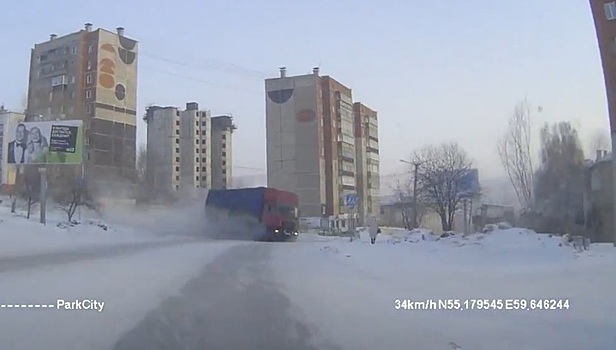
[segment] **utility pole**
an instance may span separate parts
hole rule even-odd
[[[418,221],[417,223],[418,213],[417,191],[418,181],[418,176],[419,168],[423,162],[411,162],[401,159],[399,161],[406,164],[413,165],[414,167],[413,191],[413,219],[412,223],[413,227],[410,229],[414,229],[418,227]]]
[[[420,163],[416,162],[413,163],[414,167],[414,171],[413,192],[413,229],[417,228],[418,224],[417,222],[418,212],[417,195],[418,173]]]

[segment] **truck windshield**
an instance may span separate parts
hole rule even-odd
[[[279,204],[278,207],[278,212],[283,216],[287,218],[296,218],[297,216],[297,208],[296,208],[292,206],[283,204]]]

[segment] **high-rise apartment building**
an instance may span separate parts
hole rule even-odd
[[[231,117],[225,116],[212,118],[210,112],[206,110],[200,110],[198,104],[194,102],[186,103],[186,110],[181,110],[176,107],[170,107],[152,106],[148,107],[144,119],[147,123],[147,178],[151,187],[162,192],[171,193],[184,190],[219,188],[225,188],[229,186],[232,163],[231,151],[232,131],[236,128],[232,121]]]
[[[616,1],[598,0],[590,0],[590,5],[595,27],[599,50],[600,54],[605,85],[612,143],[612,160],[616,155]],[[616,247],[616,221],[616,214],[613,214],[615,202],[607,210],[612,211],[612,218],[608,220],[604,220],[604,225],[608,231],[614,232],[614,243]],[[616,161],[612,161],[612,173],[613,179],[612,183],[616,185]],[[616,191],[612,186],[612,194]]]
[[[314,217],[327,214],[326,185],[326,153],[323,130],[324,124],[321,79],[317,70],[311,74],[291,77],[287,77],[285,68],[281,68],[280,77],[265,80],[266,96],[267,185],[271,187],[294,192],[298,195],[300,204],[299,208],[302,216]]]
[[[353,101],[351,89],[328,76],[323,76],[321,80],[324,127],[323,128],[324,135],[325,153],[326,190],[327,194],[326,203],[326,212],[331,215],[349,212],[344,202],[344,197],[348,194],[358,194],[357,187],[357,165],[354,128]]]
[[[279,77],[265,80],[266,94],[267,166],[268,186],[288,190],[298,194],[301,214],[306,217],[343,214],[350,212],[343,201],[346,194],[359,194],[357,183],[358,170],[354,107],[351,89],[329,76],[320,76],[318,68],[314,68],[312,74],[287,77],[286,68],[281,68]]]
[[[87,157],[88,180],[110,184],[119,179],[133,179],[135,172],[137,72],[137,41],[126,37],[122,27],[113,32],[102,29],[92,30],[92,24],[87,23],[81,31],[59,37],[53,33],[47,41],[35,45],[31,52],[27,110],[26,120],[47,120],[80,119],[84,121]]]
[[[616,132],[616,1],[596,0],[590,0],[590,4],[595,26],[598,43],[602,64],[605,85],[607,93],[607,100],[611,131],[613,139]]]
[[[8,164],[9,149],[14,148],[8,146],[11,142],[15,141],[16,137],[13,130],[9,128],[14,127],[20,122],[25,121],[25,114],[12,112],[0,107],[0,193],[10,193],[16,181],[16,176],[17,168],[13,165]]]
[[[358,211],[360,218],[360,222],[364,223],[367,215],[370,215],[378,217],[380,213],[380,178],[378,124],[377,112],[362,104],[358,102],[353,104],[355,127],[357,171],[357,188],[359,201],[358,206]]]
[[[224,189],[232,186],[232,163],[233,165],[232,155],[233,149],[232,134],[236,127],[231,116],[224,115],[222,116],[216,116],[211,118],[211,166],[212,188]]]

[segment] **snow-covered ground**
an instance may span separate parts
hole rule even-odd
[[[177,294],[186,282],[227,249],[241,243],[235,242],[216,242],[212,243],[194,243],[108,259],[89,261],[81,261],[77,264],[49,266],[38,270],[6,272],[0,275],[3,287],[0,291],[0,349],[28,350],[33,349],[73,350],[94,349],[111,349],[120,336],[142,319],[164,299]],[[102,312],[29,308],[2,308],[1,305],[56,305],[57,299],[74,300],[96,300],[104,303]]]
[[[66,213],[57,207],[50,205],[47,212],[45,225],[39,224],[39,209],[37,205],[33,206],[30,218],[27,218],[27,210],[22,206],[17,206],[15,213],[11,213],[11,200],[7,197],[0,197],[0,246],[0,257],[10,257],[69,250],[78,248],[105,245],[150,241],[161,238],[138,229],[134,226],[109,224],[95,213],[85,209],[78,211],[73,220],[80,224],[72,225],[68,224]]]
[[[295,272],[284,275],[284,267],[278,267],[280,282],[293,297],[298,317],[318,325],[324,338],[345,340],[345,347],[352,349],[406,349],[449,349],[454,343],[465,349],[572,349],[616,349],[616,302],[612,294],[616,287],[616,249],[610,244],[593,244],[590,249],[579,254],[559,237],[538,234],[520,228],[467,236],[459,235],[439,239],[424,232],[388,235],[381,235],[374,246],[365,235],[351,244],[348,239],[304,235],[302,241],[307,243],[276,250],[274,261],[293,260]],[[446,299],[470,300],[475,299],[525,299],[560,299],[569,301],[569,310],[475,310],[457,311],[435,310],[398,310],[394,308],[396,299],[421,301],[429,299],[436,301]]]
[[[200,271],[215,264],[215,259],[239,245],[269,251],[253,264],[273,274],[240,275],[233,288],[243,289],[251,278],[265,279],[267,284],[279,289],[290,300],[293,318],[312,326],[313,343],[334,343],[342,349],[468,349],[472,350],[565,349],[616,349],[616,302],[612,292],[616,289],[616,249],[610,244],[593,244],[588,251],[577,251],[561,237],[514,228],[470,235],[455,234],[441,238],[424,231],[407,232],[403,230],[385,228],[373,246],[363,231],[359,240],[304,234],[294,243],[275,243],[204,241],[91,260],[82,259],[72,264],[52,264],[0,273],[0,304],[54,304],[56,299],[96,299],[106,302],[102,313],[0,308],[0,349],[106,349],[168,297],[179,296],[178,291]],[[57,227],[65,219],[58,212],[50,214],[48,226],[38,225],[36,213],[29,221],[20,214],[12,215],[6,200],[0,207],[0,257],[83,247],[158,239],[153,231],[192,231],[196,225],[194,213],[185,208],[173,214],[163,209],[149,209],[139,215],[131,209],[112,216],[114,224],[99,226],[94,216],[82,214],[82,224],[74,227]],[[478,299],[531,301],[541,299],[567,300],[569,308],[560,310],[396,310],[396,300],[437,301],[447,299],[472,302]],[[202,315],[204,327],[217,318],[242,317],[236,308],[230,315]],[[225,275],[225,270],[218,265],[210,276]],[[205,285],[219,285],[219,280],[207,280]],[[223,265],[242,257],[221,260]],[[209,298],[207,288],[202,295]]]

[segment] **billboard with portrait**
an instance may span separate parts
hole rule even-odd
[[[9,129],[7,146],[5,150],[5,154],[8,164],[31,164],[35,165],[54,164],[81,164],[83,160],[84,145],[83,124],[82,120],[65,120],[63,121],[47,121],[14,123],[10,125]]]

